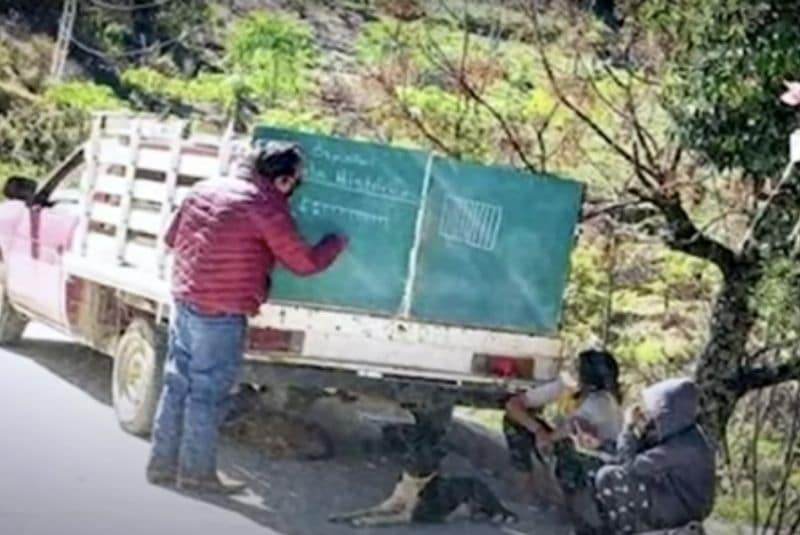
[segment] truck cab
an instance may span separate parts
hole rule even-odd
[[[32,317],[63,330],[67,327],[65,284],[67,275],[63,260],[64,254],[69,251],[79,220],[80,201],[78,185],[83,162],[81,150],[77,150],[40,184],[32,178],[18,176],[10,177],[5,184],[4,195],[8,200],[0,205],[0,250],[2,254],[4,307],[13,307],[8,313],[23,317]],[[4,332],[3,342],[15,341],[21,334],[22,321],[18,321],[11,330]]]

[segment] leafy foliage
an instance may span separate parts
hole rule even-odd
[[[800,334],[800,311],[796,305],[800,296],[800,286],[798,282],[800,278],[800,269],[795,262],[785,258],[777,258],[768,263],[765,276],[753,294],[758,308],[765,311],[765,321],[761,328],[760,337],[766,340],[778,338],[790,338]]]
[[[433,86],[424,87],[405,87],[400,89],[399,99],[411,114],[421,118],[443,138],[443,142],[454,152],[463,157],[483,161],[491,160],[493,149],[491,143],[493,130],[492,125],[485,111],[480,109],[459,95],[453,94]]]
[[[330,135],[334,130],[335,122],[332,118],[314,111],[302,110],[291,108],[268,108],[259,118],[259,123],[277,127],[291,129],[305,132]]]
[[[202,74],[192,78],[186,79],[167,76],[151,68],[143,67],[126,70],[122,75],[122,79],[129,87],[145,93],[192,104],[199,104],[204,103],[217,105],[224,109],[232,105],[235,96],[233,83],[235,79],[222,74]]]
[[[42,90],[46,82],[50,67],[50,58],[52,54],[52,43],[47,39],[41,36],[33,36],[23,41],[12,42],[0,33],[0,80],[14,80],[16,84],[32,92],[37,92]]]
[[[571,262],[571,277],[565,298],[566,307],[563,328],[566,337],[572,347],[577,348],[587,345],[593,345],[594,341],[598,339],[606,321],[608,293],[608,279],[603,267],[607,266],[608,260],[604,258],[603,249],[595,244],[583,243],[573,251]]]
[[[535,167],[586,181],[590,196],[618,199],[636,179],[629,164],[559,102],[538,55],[528,16],[501,3],[470,2],[467,14],[462,1],[433,2],[407,16],[372,18],[346,35],[345,45],[354,44],[357,64],[351,73],[319,69],[323,55],[307,22],[275,11],[233,16],[222,2],[178,1],[135,20],[86,8],[78,24],[78,35],[108,53],[133,97],[140,93],[207,109],[234,111],[243,99],[257,103],[256,121],[310,132],[333,133],[415,147],[430,147],[464,158],[523,166],[517,151],[526,153]],[[677,131],[686,151],[702,155],[697,169],[680,168],[665,193],[674,191],[700,227],[718,234],[724,211],[740,210],[726,236],[738,236],[749,221],[751,187],[743,194],[730,179],[742,170],[753,178],[768,179],[784,164],[786,135],[797,119],[774,99],[784,78],[798,76],[800,59],[795,50],[800,31],[796,2],[724,0],[706,2],[649,0],[618,4],[639,9],[616,35],[553,1],[540,10],[544,48],[566,95],[624,148],[637,143],[628,100],[656,146],[667,147]],[[664,226],[660,219],[624,225],[608,235],[603,221],[586,223],[585,234],[575,252],[562,333],[571,350],[603,342],[623,360],[629,390],[667,375],[686,372],[707,339],[711,303],[722,281],[719,273],[707,263],[666,249],[658,237]],[[105,87],[73,82],[44,89],[48,62],[31,59],[50,56],[46,38],[34,54],[0,50],[0,72],[44,99],[32,109],[16,109],[0,119],[0,173],[20,170],[32,174],[49,167],[80,139],[85,111],[120,104]],[[762,342],[798,335],[797,270],[787,258],[769,258],[759,285],[749,296],[763,317],[752,339]],[[772,480],[724,487],[718,513],[748,519],[750,490],[766,497],[776,494]],[[774,476],[784,432],[777,424],[757,438],[756,454],[768,460],[766,469]],[[746,411],[734,421],[731,438],[736,455],[746,456],[753,430]],[[341,75],[355,88],[355,98],[340,99],[333,110],[321,89]],[[141,46],[139,31],[153,44],[180,36],[179,42],[141,57],[121,55]],[[374,2],[348,2],[350,8],[369,11]],[[185,55],[199,57],[193,68],[182,68]],[[479,105],[464,85],[473,90],[484,103]],[[775,411],[790,406],[779,397]],[[506,127],[520,145],[512,148]],[[325,24],[315,24],[317,32],[329,31]]]
[[[228,37],[226,49],[226,71],[221,73],[200,73],[192,77],[178,77],[169,75],[151,67],[139,67],[126,70],[121,77],[127,86],[143,93],[190,105],[207,104],[226,112],[231,112],[243,97],[271,107],[276,101],[287,102],[300,101],[310,89],[309,74],[316,57],[310,30],[307,26],[287,16],[278,15],[254,14],[238,22],[232,29]]]
[[[58,110],[46,105],[37,105],[15,109],[0,118],[0,154],[4,156],[0,162],[0,169],[8,173],[17,172],[36,176],[45,172],[67,156],[84,138],[88,130],[88,123],[85,113],[81,110],[73,108]]]
[[[264,99],[273,105],[279,98],[296,98],[309,90],[309,70],[315,63],[317,56],[311,31],[308,26],[288,16],[256,13],[237,23],[230,36],[227,47],[227,60],[230,70],[242,77],[246,86],[257,98]]]
[[[45,91],[43,96],[46,103],[50,103],[60,108],[73,108],[84,111],[103,110],[114,110],[124,108],[126,103],[118,99],[110,87],[89,82],[73,81],[64,82],[49,86]]]
[[[179,2],[167,2],[156,10],[110,10],[89,2],[81,6],[79,15],[76,20],[75,35],[78,40],[103,54],[108,61],[113,61],[116,67],[126,68],[148,62],[160,56],[170,64],[170,70],[183,73],[184,61],[196,55],[202,55],[202,48],[213,32],[213,24],[217,23],[209,2],[205,0],[184,0]]]
[[[753,525],[753,533],[795,533],[800,525],[800,512],[797,508],[800,498],[800,472],[797,465],[800,460],[796,452],[800,444],[800,385],[789,383],[770,390],[757,392],[749,395],[738,411],[732,423],[737,432],[731,434],[725,448],[728,465],[720,484],[722,491],[715,511],[720,517]]]
[[[786,163],[786,136],[796,124],[795,114],[776,101],[784,80],[796,77],[800,71],[800,57],[796,50],[800,37],[800,12],[796,3],[779,0],[759,2],[717,0],[697,4],[684,10],[669,9],[683,24],[675,25],[679,32],[676,37],[685,42],[678,50],[670,87],[670,107],[683,140],[689,146],[701,152],[719,169],[741,168],[749,176],[763,178],[777,175]]]

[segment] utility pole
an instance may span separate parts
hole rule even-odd
[[[73,29],[77,11],[77,0],[65,0],[59,25],[59,30],[57,39],[53,54],[50,76],[52,81],[56,81],[60,80],[63,74],[72,37]]]

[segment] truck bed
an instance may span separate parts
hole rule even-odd
[[[304,374],[306,379],[335,372],[340,383],[345,379],[380,388],[397,387],[397,381],[429,386],[435,390],[467,393],[471,388],[485,400],[532,382],[553,378],[562,347],[559,339],[454,320],[449,326],[446,318],[411,313],[414,303],[405,289],[397,310],[349,306],[325,298],[341,281],[342,273],[310,287],[322,297],[317,301],[291,293],[291,282],[282,291],[279,279],[275,284],[276,301],[263,305],[258,315],[250,320],[251,341],[246,356],[250,364],[269,363],[260,373]],[[168,279],[172,259],[162,240],[170,217],[195,181],[226,175],[235,155],[249,146],[249,141],[231,136],[185,136],[186,125],[180,121],[167,122],[126,115],[105,115],[97,117],[84,151],[86,166],[81,187],[80,223],[70,251],[63,258],[68,277],[90,281],[150,306],[161,321],[168,316],[171,302]],[[523,374],[503,378],[487,369],[487,360],[498,357],[523,360]],[[259,337],[267,338],[284,337],[278,346],[258,343]],[[413,290],[417,282],[411,277],[403,287]],[[407,265],[415,255],[405,251]]]

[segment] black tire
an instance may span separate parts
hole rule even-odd
[[[0,281],[0,345],[12,345],[18,342],[21,338],[24,330],[28,323],[29,319],[13,308],[6,294],[3,277]],[[3,276],[2,267],[0,267],[0,276]]]
[[[166,333],[154,326],[151,321],[139,318],[132,321],[118,342],[114,357],[112,384],[112,396],[114,408],[119,425],[126,431],[137,436],[146,436],[150,434],[157,405],[161,392],[163,381],[163,365],[166,355]]]

